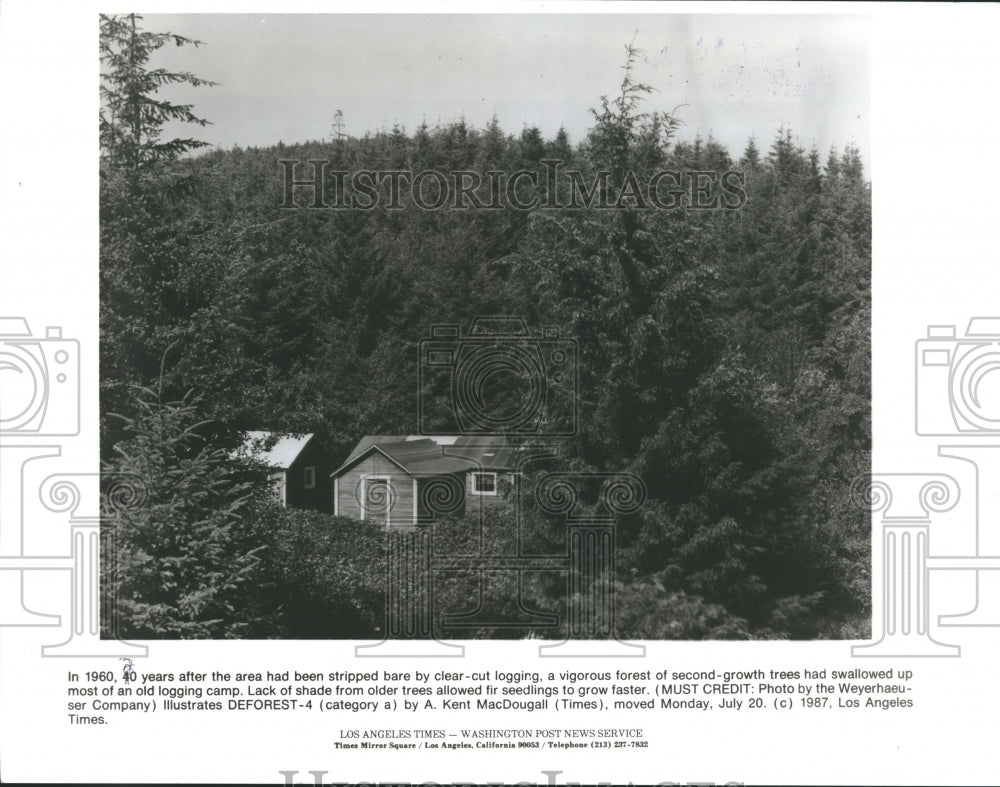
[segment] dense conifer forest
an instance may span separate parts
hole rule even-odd
[[[276,508],[253,471],[230,459],[243,429],[315,433],[340,462],[363,435],[417,434],[418,344],[435,322],[469,323],[481,315],[517,315],[531,326],[553,325],[579,345],[579,431],[560,445],[560,462],[578,471],[633,472],[646,484],[647,502],[619,523],[615,591],[620,638],[866,638],[870,623],[870,519],[851,492],[870,467],[871,189],[857,149],[805,150],[791,128],[763,140],[748,127],[745,148],[731,152],[710,137],[684,137],[684,110],[635,80],[626,50],[619,95],[579,97],[593,106],[593,124],[586,137],[546,136],[530,124],[511,134],[500,117],[481,129],[461,121],[259,148],[208,149],[193,140],[163,140],[159,133],[168,119],[202,122],[196,106],[177,106],[155,97],[164,83],[203,83],[195,75],[158,71],[149,62],[158,47],[194,43],[146,31],[134,16],[102,18],[101,221],[100,225],[102,453],[106,472],[141,479],[143,493],[121,518],[105,587],[118,612],[117,634],[132,637],[380,637],[383,630],[384,536],[368,523]],[[423,210],[407,201],[391,210],[387,181],[377,184],[379,203],[371,209],[310,209],[310,190],[297,186],[288,209],[284,161],[298,161],[297,178],[309,178],[313,159],[331,172],[474,172],[482,178],[479,194],[489,202],[489,172],[533,172],[542,184],[553,160],[591,184],[605,171],[607,191],[620,196],[631,176],[642,188],[659,172],[741,173],[745,198],[738,207],[664,209],[627,196],[614,209],[558,207]],[[560,585],[540,574],[523,591],[537,609],[560,609]],[[530,636],[530,630],[483,628],[440,636]],[[440,595],[460,606],[460,577]],[[522,177],[523,198],[546,196]],[[488,524],[499,537],[510,524],[500,515]]]

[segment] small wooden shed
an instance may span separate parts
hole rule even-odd
[[[312,509],[328,513],[332,512],[331,474],[333,463],[332,455],[313,434],[296,435],[280,434],[263,431],[252,431],[247,433],[244,450],[270,469],[269,479],[276,498],[286,507]]]

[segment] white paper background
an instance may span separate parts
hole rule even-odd
[[[359,720],[284,714],[164,715],[122,717],[107,727],[69,727],[65,717],[65,672],[106,667],[111,663],[39,658],[40,647],[65,639],[65,629],[0,629],[0,773],[5,781],[280,781],[278,770],[328,770],[327,781],[545,781],[543,770],[563,771],[558,781],[708,781],[831,783],[995,783],[998,630],[949,629],[935,636],[963,647],[959,659],[851,660],[849,643],[650,643],[645,661],[620,665],[629,668],[907,668],[916,671],[910,711],[710,713],[553,716],[464,715],[447,727],[642,726],[652,745],[647,750],[511,753],[500,750],[395,756],[334,752],[338,730],[361,726]],[[936,456],[936,440],[913,434],[913,347],[929,323],[965,325],[970,316],[1000,314],[996,196],[1000,173],[996,149],[1000,56],[995,42],[1000,12],[997,6],[913,5],[778,6],[770,11],[872,13],[874,251],[873,255],[874,463],[875,472],[951,472],[965,484],[965,470]],[[0,315],[26,315],[36,332],[56,323],[82,344],[84,428],[79,438],[63,441],[63,460],[29,472],[28,486],[53,471],[97,471],[97,10],[113,10],[87,2],[34,3],[6,0],[0,9]],[[397,663],[355,660],[348,643],[156,643],[140,671],[403,668]],[[465,662],[420,665],[425,670],[460,668],[602,669],[615,662],[539,660],[531,643],[469,643]],[[34,554],[63,554],[68,542],[64,518],[42,513],[29,519],[25,547]],[[69,580],[65,571],[58,578],[29,576],[25,593],[37,610],[68,615]],[[931,618],[971,606],[972,581],[952,575],[932,578]],[[969,501],[965,499],[943,525],[932,528],[933,542],[969,550]],[[445,727],[445,716],[380,717],[372,727]],[[143,3],[143,12],[234,10],[217,1],[193,3]],[[758,6],[676,4],[671,12],[759,12]],[[245,3],[238,11],[328,10],[318,5]],[[607,11],[609,7],[553,4],[514,7],[514,11]],[[654,6],[613,8],[650,14]]]

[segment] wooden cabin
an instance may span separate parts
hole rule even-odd
[[[501,503],[515,482],[514,448],[494,437],[470,436],[452,437],[389,436],[382,435],[363,437],[341,466],[332,472],[333,508],[337,515],[386,523],[386,527],[408,527],[430,522],[440,515],[463,515],[472,504],[487,506]]]

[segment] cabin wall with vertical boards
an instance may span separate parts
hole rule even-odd
[[[379,452],[374,452],[358,462],[336,479],[339,508],[339,516],[361,519],[361,494],[360,483],[363,477],[372,475],[389,477],[392,494],[392,502],[389,514],[389,523],[391,527],[412,525],[414,520],[414,507],[413,478]]]

